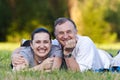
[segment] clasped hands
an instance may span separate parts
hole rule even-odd
[[[29,65],[28,61],[22,56],[19,54],[14,54],[12,57],[13,70],[18,71],[28,67]],[[35,68],[34,66],[32,70],[35,70],[33,69],[38,70],[46,70],[44,71],[48,72],[52,70],[52,68],[54,61],[54,57],[50,57],[52,58],[47,58],[43,61],[42,62],[42,63],[35,66]]]

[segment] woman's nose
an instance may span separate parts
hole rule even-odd
[[[44,46],[44,44],[42,43],[38,46],[41,48],[45,47]]]

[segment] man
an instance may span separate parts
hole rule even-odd
[[[83,36],[77,35],[77,31],[75,23],[70,19],[66,18],[59,18],[55,21],[54,28],[54,33],[56,37],[56,40],[53,40],[53,44],[55,44],[61,46],[62,49],[64,54],[64,58],[68,69],[75,71],[85,71],[90,69],[91,70],[98,71],[102,69],[109,69],[110,63],[112,59],[110,55],[108,55],[105,51],[101,50],[98,50],[95,46],[93,42],[89,37],[85,36]]]

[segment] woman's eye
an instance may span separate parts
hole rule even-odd
[[[44,43],[49,43],[49,41],[44,41]]]
[[[36,41],[36,43],[40,43],[40,41]]]

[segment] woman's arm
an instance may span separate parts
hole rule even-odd
[[[53,63],[52,70],[59,69],[60,69],[62,62],[62,58],[58,57],[54,57],[54,62]]]
[[[30,69],[33,70],[35,70],[38,71],[36,70],[40,71],[44,71],[48,72],[51,71],[54,63],[54,58],[48,58],[44,60],[41,64],[37,65]]]

